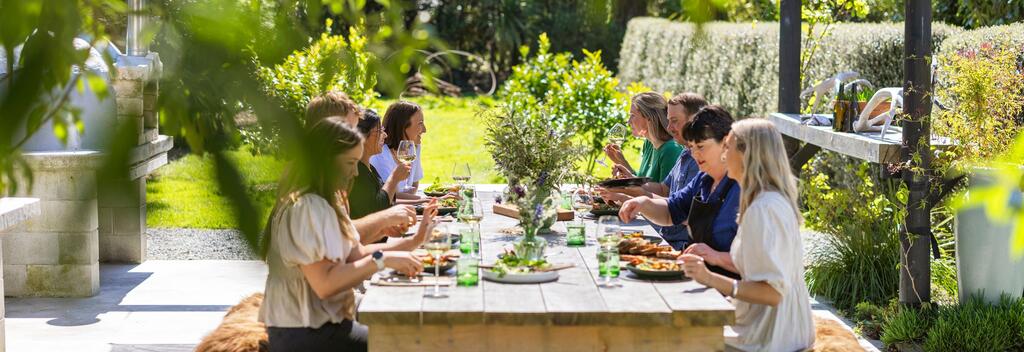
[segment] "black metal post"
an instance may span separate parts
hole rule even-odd
[[[903,179],[909,191],[907,214],[905,218],[905,227],[900,236],[901,248],[900,303],[914,305],[930,301],[930,248],[931,234],[930,214],[931,204],[928,204],[930,185],[929,175],[931,166],[930,137],[930,120],[932,88],[930,66],[932,42],[931,37],[932,5],[930,0],[907,0],[905,7],[904,88],[905,118],[902,122],[903,129],[901,157],[909,169],[903,171]]]
[[[778,111],[782,113],[799,113],[800,103],[799,96],[801,80],[800,65],[801,37],[801,0],[782,0],[780,7],[779,52],[779,90]]]

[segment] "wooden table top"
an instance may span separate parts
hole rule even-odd
[[[422,293],[434,287],[402,287],[369,285],[358,310],[358,320],[366,325],[383,324],[414,325],[425,324],[586,325],[634,325],[713,326],[731,325],[734,321],[734,307],[716,291],[690,280],[674,282],[654,282],[626,279],[628,270],[623,269],[619,279],[622,286],[617,288],[601,288],[596,285],[598,277],[596,252],[598,247],[594,238],[597,223],[587,219],[588,244],[584,247],[566,247],[564,237],[565,223],[560,222],[553,227],[557,234],[543,236],[550,242],[546,252],[550,263],[574,263],[575,267],[559,271],[558,281],[540,284],[506,284],[480,280],[479,286],[469,287],[456,286],[447,288],[448,298],[425,298]],[[519,236],[505,234],[501,230],[516,226],[516,220],[490,213],[495,193],[478,192],[484,204],[485,216],[481,223],[482,239],[482,263],[492,263],[503,248],[517,242]],[[654,234],[653,229],[641,220],[625,226]]]
[[[795,114],[772,113],[766,118],[774,123],[776,127],[782,134],[804,142],[819,146],[824,149],[874,163],[889,164],[900,163],[900,150],[902,146],[902,129],[897,126],[891,126],[883,137],[880,132],[869,132],[847,133],[833,131],[831,126],[810,126],[801,124],[801,115]],[[940,137],[932,137],[931,144],[941,149],[949,146],[950,142],[948,138]],[[832,120],[832,115],[820,115]]]

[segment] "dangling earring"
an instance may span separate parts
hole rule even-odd
[[[723,153],[720,158],[721,162],[725,163],[726,161],[726,155]]]

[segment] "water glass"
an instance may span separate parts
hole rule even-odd
[[[618,250],[617,248],[610,248],[601,246],[598,251],[597,255],[599,270],[599,279],[598,286],[603,287],[614,287],[618,286],[617,281],[620,272],[619,261],[620,260]]]
[[[464,227],[460,228],[459,233],[461,238],[460,241],[460,250],[463,254],[472,256],[476,258],[480,258],[480,226],[478,222]]]
[[[586,237],[586,227],[585,223],[580,222],[578,223],[570,223],[566,225],[567,229],[566,244],[569,246],[581,246],[585,245]]]
[[[476,286],[479,282],[479,260],[480,259],[468,256],[463,256],[456,261],[457,279],[456,283],[460,286]]]

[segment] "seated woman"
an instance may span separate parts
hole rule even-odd
[[[729,177],[738,180],[742,193],[740,200],[738,234],[732,245],[731,255],[736,268],[743,277],[742,281],[709,272],[700,256],[688,254],[681,256],[685,273],[698,282],[735,298],[736,320],[732,327],[738,336],[736,343],[729,346],[746,351],[799,351],[812,347],[815,339],[815,328],[807,289],[804,279],[804,254],[800,231],[801,215],[797,203],[798,192],[796,179],[791,172],[781,135],[770,121],[752,118],[734,124],[725,146]]]
[[[689,148],[684,148],[675,164],[665,179],[658,182],[650,182],[641,187],[620,188],[612,190],[597,188],[604,200],[620,204],[634,197],[643,195],[653,198],[665,198],[686,186],[700,171],[699,167],[693,157]],[[701,108],[707,105],[706,101],[701,95],[687,92],[679,94],[668,101],[668,130],[672,135],[674,141],[681,146],[689,145],[683,138],[683,128]],[[684,224],[668,226],[652,225],[668,243],[678,248],[689,241],[689,234]]]
[[[415,217],[415,211],[410,205],[394,205],[399,182],[407,178],[410,172],[410,166],[400,162],[391,174],[382,182],[383,177],[370,162],[370,157],[381,152],[383,148],[383,143],[387,136],[383,131],[379,115],[371,109],[366,109],[356,126],[365,139],[363,146],[363,153],[358,166],[358,174],[353,183],[349,197],[351,218],[361,223],[370,223],[379,224],[388,228],[380,229],[365,227],[361,228],[365,235],[361,237],[363,244],[375,243],[383,240],[386,235],[399,236],[404,234],[412,222],[403,220]],[[396,214],[397,223],[389,223],[387,217]],[[379,221],[361,220],[367,217],[385,217]],[[389,211],[385,211],[392,207],[397,207]]]
[[[417,155],[411,166],[410,176],[398,183],[398,192],[395,197],[399,200],[407,200],[408,202],[398,202],[408,204],[416,204],[425,202],[430,199],[416,195],[419,186],[419,182],[424,176],[423,172],[421,146],[422,136],[427,131],[421,106],[407,101],[399,101],[390,105],[385,113],[383,124],[386,137],[383,142],[389,147],[370,157],[370,162],[379,172],[381,182],[385,182],[384,175],[389,175],[402,163],[398,161],[397,149],[402,140],[410,140],[415,143]]]
[[[666,128],[668,123],[666,99],[661,95],[651,92],[637,94],[632,99],[628,122],[635,137],[644,137],[645,141],[642,150],[639,170],[634,170],[622,154],[620,147],[610,143],[605,149],[606,155],[614,162],[613,171],[614,176],[619,178],[630,177],[648,177],[658,182],[664,179],[673,167],[682,149],[674,140]]]
[[[691,151],[701,171],[694,179],[681,190],[671,194],[669,198],[663,199],[641,196],[626,201],[620,209],[620,218],[628,223],[641,213],[653,224],[665,226],[687,223],[691,240],[672,244],[677,249],[685,248],[684,253],[691,253],[704,258],[713,272],[738,278],[737,272],[728,253],[737,229],[736,218],[739,201],[740,188],[735,181],[728,178],[725,161],[722,157],[724,139],[729,132],[733,120],[730,114],[719,106],[711,105],[701,109],[684,129],[684,137],[692,146]]]
[[[423,243],[436,215],[436,204],[428,205],[417,233],[411,237],[387,243],[364,246],[359,243],[359,234],[349,219],[347,199],[349,181],[355,177],[362,152],[362,137],[339,118],[328,118],[315,123],[309,130],[305,141],[311,154],[295,165],[286,182],[287,190],[275,205],[270,223],[263,239],[264,257],[269,267],[264,299],[258,319],[267,325],[270,351],[366,351],[367,328],[355,321],[355,298],[353,289],[376,272],[388,267],[411,275],[422,270],[422,263],[408,252]]]

